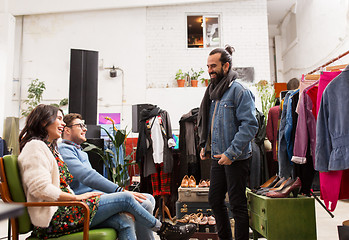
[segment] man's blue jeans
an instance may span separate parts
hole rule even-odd
[[[121,240],[127,239],[128,240],[136,240],[135,231],[140,239],[154,240],[152,229],[158,220],[152,215],[155,205],[155,201],[152,195],[146,194],[147,199],[140,203],[136,200],[131,193],[127,192],[116,192],[118,193],[102,194],[100,200],[98,210],[91,223],[90,227],[110,227],[116,229],[118,232],[118,238]],[[127,216],[123,214],[118,214],[122,212],[127,212],[132,214],[135,218],[135,223]]]

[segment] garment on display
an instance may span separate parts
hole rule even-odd
[[[210,161],[201,161],[199,156],[200,150],[198,146],[199,140],[197,124],[198,108],[194,108],[187,113],[182,116],[179,122],[180,130],[179,138],[180,160],[180,170],[179,177],[180,179],[187,175],[193,175],[197,179],[205,178],[209,178],[209,167]]]
[[[345,143],[347,134],[347,124],[345,124],[349,116],[348,108],[340,107],[349,97],[347,91],[342,91],[348,87],[349,73],[348,65],[339,75],[332,80],[324,79],[324,81],[320,78],[318,94],[317,99],[321,106],[317,106],[318,114],[316,129],[315,169],[320,171],[320,187],[321,195],[324,200],[326,206],[330,211],[334,211],[338,200],[348,198],[349,184],[348,177],[349,159],[348,148]]]
[[[349,164],[346,163],[349,158],[347,155],[341,140],[334,140],[333,138],[343,137],[345,127],[340,127],[338,123],[343,122],[349,117],[347,109],[342,107],[344,99],[348,99],[344,84],[348,81],[349,77],[348,72],[348,66],[344,64],[333,66],[328,66],[348,54],[348,51],[331,60],[307,74],[303,75],[300,84],[299,89],[288,91],[279,108],[281,113],[280,123],[275,126],[271,125],[273,131],[278,131],[278,139],[273,148],[277,149],[278,154],[277,159],[279,168],[278,176],[287,178],[292,176],[292,179],[300,178],[301,186],[300,193],[304,194],[308,196],[312,195],[312,188],[316,191],[320,190],[321,197],[324,201],[327,209],[334,212],[338,199],[347,199],[349,194]],[[315,170],[319,171],[319,180],[316,178],[317,174]],[[273,140],[274,138],[269,132],[268,136]],[[271,130],[267,124],[267,132]],[[340,152],[342,156],[336,156]],[[335,130],[333,126],[339,127]],[[338,161],[333,161],[333,159],[338,159]],[[337,151],[340,147],[341,151]]]

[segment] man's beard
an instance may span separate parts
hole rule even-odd
[[[213,78],[211,76],[211,83],[212,81],[213,85],[217,85],[222,79],[224,76],[223,68],[220,68],[222,69],[218,72],[214,72],[210,73],[213,74],[217,75]]]

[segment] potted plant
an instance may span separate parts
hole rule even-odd
[[[188,75],[190,75],[191,85],[193,87],[197,87],[198,85],[198,80],[200,76],[204,73],[204,71],[201,67],[200,70],[197,72],[196,70],[195,72],[193,68],[191,68],[191,73]]]
[[[23,102],[27,104],[27,109],[22,110],[21,114],[23,115],[21,116],[27,117],[32,110],[41,102],[43,93],[45,89],[46,89],[45,84],[43,81],[39,81],[39,79],[33,79],[29,85],[28,92],[28,99]]]
[[[185,83],[185,81],[186,73],[185,73],[181,71],[183,70],[179,69],[176,74],[175,77],[175,78],[177,81],[178,87],[184,87]]]
[[[205,84],[206,88],[210,82],[210,79],[205,78],[201,78],[200,80],[202,84]]]
[[[262,80],[255,84],[256,89],[257,87],[258,94],[261,100],[262,106],[262,111],[265,117],[265,123],[267,122],[268,112],[269,114],[269,109],[274,106],[276,101],[275,96],[275,90],[266,80]]]
[[[126,129],[124,130],[116,129],[113,119],[106,117],[106,119],[112,122],[113,126],[113,132],[111,135],[105,128],[101,127],[107,134],[110,140],[115,149],[115,152],[108,148],[104,150],[98,147],[93,144],[88,143],[84,143],[85,147],[84,150],[85,152],[92,151],[96,153],[100,156],[103,161],[104,165],[106,166],[107,170],[108,179],[115,183],[118,183],[119,186],[125,187],[129,182],[128,170],[128,166],[137,164],[132,158],[133,153],[134,155],[135,149],[128,155],[126,155],[126,145],[125,143],[127,138]]]
[[[39,105],[43,97],[43,93],[46,88],[44,81],[39,81],[39,79],[33,79],[29,85],[28,92],[27,100],[23,102],[27,104],[27,109],[23,109],[21,113],[22,117],[27,117],[32,110],[38,105]],[[68,105],[68,98],[63,98],[59,103],[59,104],[54,103],[50,104],[60,108]]]

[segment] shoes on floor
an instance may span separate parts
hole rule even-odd
[[[160,237],[161,240],[187,240],[195,233],[196,229],[196,225],[194,224],[176,225],[172,225],[166,222],[162,222],[162,224],[161,229],[157,232]]]

